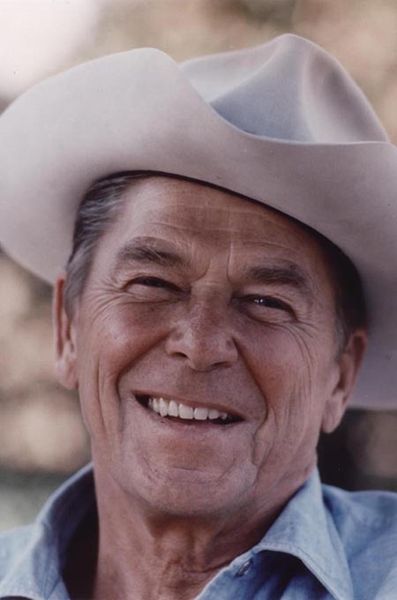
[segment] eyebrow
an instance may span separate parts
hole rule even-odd
[[[148,238],[137,238],[125,244],[117,253],[115,261],[115,268],[119,269],[126,263],[132,262],[144,264],[155,264],[168,267],[181,266],[186,264],[184,259],[178,254],[170,250],[161,247],[154,239]]]
[[[312,290],[304,271],[297,265],[293,264],[285,266],[255,266],[248,269],[248,278],[257,283],[269,284],[274,283],[282,285],[294,287],[307,296],[313,297]]]

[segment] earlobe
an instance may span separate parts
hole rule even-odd
[[[70,317],[65,310],[64,297],[65,275],[63,274],[57,278],[54,288],[53,305],[53,320],[56,360],[55,364],[58,381],[66,388],[72,390],[78,388],[78,380],[76,370],[76,347],[73,323]]]
[[[343,351],[341,352],[337,362],[337,374],[336,381],[329,399],[325,407],[322,423],[322,431],[326,433],[331,433],[339,424],[343,416],[347,406],[348,401],[351,396],[356,380],[358,372],[364,356],[368,341],[367,332],[363,329],[358,329],[352,333]]]

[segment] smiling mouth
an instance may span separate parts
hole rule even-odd
[[[241,417],[225,412],[220,411],[216,409],[202,406],[194,408],[173,399],[166,399],[162,397],[157,397],[146,395],[135,395],[135,398],[141,406],[160,417],[186,424],[200,424],[207,423],[207,424],[224,426],[244,421]]]

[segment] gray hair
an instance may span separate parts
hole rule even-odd
[[[96,247],[100,239],[121,212],[123,206],[122,197],[127,188],[136,180],[156,175],[182,177],[163,173],[144,171],[127,171],[110,175],[97,181],[88,189],[81,202],[75,223],[72,251],[66,266],[66,278],[64,294],[65,307],[68,315],[72,315],[74,304],[83,291],[91,268]],[[343,348],[352,332],[361,328],[366,329],[368,324],[366,304],[361,279],[355,266],[341,250],[321,234],[306,225],[295,221],[317,240],[322,250],[331,275],[335,291],[335,306],[338,332]]]
[[[76,301],[83,291],[91,268],[97,243],[110,226],[116,219],[123,206],[121,199],[125,191],[135,179],[149,177],[148,172],[119,172],[98,180],[92,184],[81,201],[75,222],[72,249],[66,267],[66,277],[64,293],[64,301],[67,314],[71,316]]]

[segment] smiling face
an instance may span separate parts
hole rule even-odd
[[[315,463],[315,450],[320,429],[330,430],[339,423],[358,363],[357,352],[338,353],[333,287],[319,242],[293,221],[265,207],[205,185],[172,178],[154,177],[136,182],[125,194],[123,212],[98,244],[89,278],[70,323],[60,307],[58,312],[59,372],[64,385],[78,386],[84,418],[91,437],[94,461],[105,467],[121,490],[151,507],[173,514],[199,514],[254,510],[261,503],[275,505],[293,493]],[[62,280],[58,285],[58,300],[61,296]]]

